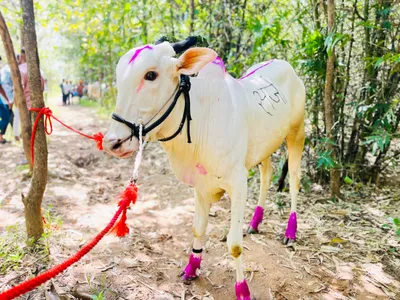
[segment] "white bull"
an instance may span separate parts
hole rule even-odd
[[[231,201],[231,222],[227,241],[229,250],[235,262],[237,280],[235,286],[237,299],[250,300],[250,293],[243,273],[242,260],[243,219],[247,194],[247,175],[250,168],[258,165],[261,175],[261,186],[258,204],[249,228],[249,232],[256,232],[263,216],[263,208],[272,175],[271,155],[286,139],[289,155],[290,192],[291,196],[291,212],[286,233],[286,240],[294,240],[297,228],[296,213],[296,201],[299,188],[301,156],[304,144],[304,122],[305,90],[304,85],[287,62],[278,60],[261,63],[252,67],[241,79],[236,79],[226,73],[224,65],[213,50],[206,48],[191,48],[177,59],[172,57],[176,54],[171,44],[165,42],[158,45],[148,45],[144,47],[132,49],[121,58],[116,69],[118,94],[115,112],[130,122],[146,121],[161,115],[166,108],[162,108],[176,88],[181,74],[191,75],[200,72],[197,77],[191,77],[190,99],[192,115],[191,129],[192,143],[187,142],[186,129],[175,138],[162,144],[168,155],[171,166],[178,179],[194,188],[195,200],[195,212],[193,226],[194,243],[189,262],[183,273],[185,279],[192,279],[197,276],[196,271],[200,266],[204,238],[211,204],[218,201],[225,191],[229,194]],[[104,140],[104,148],[114,156],[124,158],[131,156],[139,147],[137,138],[128,138],[131,134],[129,128],[123,124],[113,121]],[[147,135],[148,139],[153,141],[170,136],[175,132],[181,121],[184,108],[184,99],[179,99],[177,105],[167,119]]]

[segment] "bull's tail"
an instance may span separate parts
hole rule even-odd
[[[285,186],[285,179],[287,175],[288,171],[288,157],[285,162],[285,163],[282,168],[282,172],[278,183],[278,187],[277,191],[280,192],[282,192]]]

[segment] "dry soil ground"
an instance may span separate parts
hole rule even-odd
[[[244,262],[247,279],[252,293],[258,300],[275,299],[400,299],[400,268],[399,241],[392,228],[382,228],[387,216],[400,216],[399,189],[347,188],[345,192],[346,200],[331,202],[324,189],[314,186],[309,194],[300,193],[298,216],[299,227],[298,240],[294,247],[286,247],[281,242],[288,214],[289,194],[270,192],[260,235],[244,236]],[[188,284],[182,282],[178,276],[188,260],[192,242],[193,194],[190,188],[177,181],[170,169],[166,155],[157,143],[146,146],[138,184],[140,191],[138,203],[128,212],[128,223],[132,233],[121,240],[109,234],[90,254],[51,282],[31,292],[19,299],[140,299],[234,299],[235,274],[225,241],[230,217],[230,201],[226,196],[212,208],[207,234],[207,243],[199,279]],[[42,253],[33,254],[24,248],[19,248],[23,256],[11,259],[4,254],[13,244],[24,246],[22,193],[26,193],[30,182],[22,168],[17,165],[23,158],[21,144],[0,145],[0,235],[3,249],[0,261],[3,265],[0,275],[0,292],[64,260],[75,252],[108,223],[116,208],[116,196],[126,187],[133,165],[133,159],[119,160],[97,150],[94,143],[54,124],[54,132],[49,138],[49,179],[44,198],[43,207],[46,215],[50,214],[50,228],[47,240],[50,244],[50,257]],[[67,123],[87,133],[105,132],[109,121],[98,116],[95,109],[74,105],[63,108],[53,101],[53,113]],[[246,211],[246,224],[250,219],[257,200],[258,176],[249,180],[250,189]],[[57,215],[63,222],[58,228],[54,220]]]

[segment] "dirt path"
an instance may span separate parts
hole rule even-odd
[[[212,208],[200,278],[188,285],[183,283],[178,276],[187,262],[192,241],[191,224],[193,216],[194,202],[192,190],[176,180],[170,169],[166,156],[158,144],[151,144],[145,149],[139,184],[140,194],[138,202],[128,213],[129,237],[120,239],[109,235],[85,258],[58,277],[53,282],[30,293],[30,299],[46,299],[44,290],[51,288],[47,299],[75,299],[71,295],[86,297],[103,293],[104,299],[234,299],[235,271],[224,240],[228,230],[230,209],[229,199],[224,198]],[[331,203],[321,194],[312,196],[301,194],[299,201],[299,240],[294,248],[283,246],[280,242],[288,212],[288,205],[279,210],[273,200],[279,198],[284,202],[288,202],[288,194],[277,195],[273,192],[268,196],[269,202],[259,236],[244,236],[244,261],[246,274],[252,294],[259,300],[276,299],[400,299],[399,256],[385,255],[384,250],[366,234],[354,231],[363,226],[370,226],[375,232],[380,229],[373,225],[374,220],[381,222],[384,218],[374,203],[356,202]],[[50,239],[50,265],[57,264],[76,251],[107,224],[116,209],[116,196],[126,187],[133,165],[133,159],[121,160],[113,158],[97,150],[94,143],[54,124],[54,132],[49,138],[49,179],[43,206],[53,216],[59,215],[63,223],[60,229],[53,229]],[[23,222],[23,207],[20,200],[20,193],[26,193],[29,181],[21,181],[25,173],[16,165],[23,158],[21,146],[8,144],[0,149],[1,178],[0,187],[0,233],[5,234],[5,226]],[[68,107],[53,105],[53,112],[67,123],[86,133],[105,132],[109,121],[98,118],[95,108],[85,108],[75,105]],[[32,263],[32,256],[26,255],[20,268],[0,276],[0,291],[49,266]],[[251,186],[246,212],[246,224],[256,204],[256,178],[249,182]],[[386,238],[380,241],[384,246],[399,245],[398,240],[387,232],[382,231]],[[363,212],[369,209],[378,211],[371,224],[363,219]],[[398,212],[399,201],[393,198],[386,209]],[[356,205],[360,210],[354,213]]]

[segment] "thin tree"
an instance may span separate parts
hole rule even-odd
[[[190,22],[189,33],[192,34],[194,30],[195,14],[195,4],[194,0],[191,0],[190,3]]]
[[[30,189],[26,197],[22,197],[25,208],[25,213],[26,227],[28,239],[32,238],[37,241],[43,234],[43,226],[41,210],[41,205],[47,181],[47,157],[48,155],[46,137],[44,129],[43,118],[42,116],[37,128],[34,151],[35,159],[33,170],[33,174]],[[21,0],[22,15],[23,21],[23,39],[25,47],[26,56],[28,67],[28,81],[30,92],[32,107],[44,107],[44,103],[38,54],[34,12],[33,0]],[[34,113],[35,118],[38,113]]]
[[[14,91],[14,98],[15,104],[19,111],[21,120],[22,128],[22,136],[24,153],[28,163],[31,171],[32,171],[32,166],[30,150],[30,143],[32,127],[26,102],[24,93],[21,82],[21,76],[19,71],[18,64],[16,58],[12,41],[5,21],[0,11],[0,33],[3,43],[10,68]]]
[[[330,56],[328,58],[326,71],[325,94],[324,104],[325,110],[325,116],[326,134],[330,141],[334,141],[333,135],[334,117],[334,112],[332,102],[332,100],[334,77],[335,49],[332,46],[332,51]],[[330,182],[331,192],[332,196],[339,197],[340,195],[340,171],[334,166],[330,171]],[[335,19],[334,0],[328,0],[327,3],[328,30],[329,34],[333,34],[335,29]],[[328,143],[328,148],[331,152],[331,156],[335,162],[337,158],[336,147],[332,143]]]

